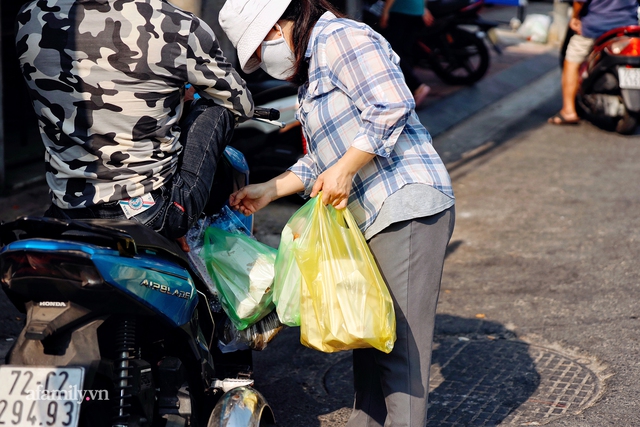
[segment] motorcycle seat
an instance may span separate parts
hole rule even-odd
[[[30,238],[45,238],[63,240],[79,241],[109,247],[118,251],[121,256],[131,257],[144,252],[156,254],[172,260],[186,268],[189,268],[189,261],[187,255],[181,249],[178,243],[163,236],[142,224],[128,220],[99,219],[65,220],[43,217],[23,217],[11,222],[0,225],[0,241],[3,245],[18,240],[22,240]]]

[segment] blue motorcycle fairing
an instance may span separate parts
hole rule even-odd
[[[155,255],[147,254],[140,254],[130,258],[120,256],[118,251],[94,245],[76,242],[45,239],[27,239],[13,242],[7,245],[1,250],[0,254],[13,251],[24,251],[61,253],[69,251],[83,252],[88,255],[103,278],[105,282],[128,295],[156,312],[174,326],[181,326],[189,322],[198,302],[198,298],[195,285],[187,270]]]
[[[224,155],[230,163],[234,169],[244,174],[248,175],[249,171],[248,164],[244,155],[240,151],[235,148],[231,146],[227,146],[224,151]]]

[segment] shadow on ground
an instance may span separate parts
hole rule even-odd
[[[436,319],[436,327],[432,360],[429,419],[431,425],[446,426],[469,425],[499,425],[534,393],[541,381],[528,350],[528,346],[503,325],[481,319],[468,319],[439,313]],[[284,426],[345,426],[352,402],[352,372],[350,352],[325,354],[303,347],[299,342],[299,328],[286,329],[264,352],[254,353],[256,386],[265,396],[274,410],[278,424]]]
[[[429,423],[440,426],[498,425],[528,400],[540,385],[540,377],[529,351],[529,345],[519,340],[513,332],[506,329],[502,324],[481,319],[469,319],[443,314],[436,317],[435,346],[432,357]]]

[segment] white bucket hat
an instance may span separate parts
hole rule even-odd
[[[250,73],[259,68],[260,62],[254,54],[268,33],[281,17],[292,0],[227,0],[221,9],[219,15],[219,23],[237,51],[240,66],[244,72]]]

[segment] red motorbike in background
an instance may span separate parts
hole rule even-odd
[[[580,116],[600,127],[623,134],[630,134],[634,132],[640,118],[640,26],[629,26],[611,30],[597,39],[592,51],[586,61],[581,65],[579,90],[576,99],[576,105]]]

